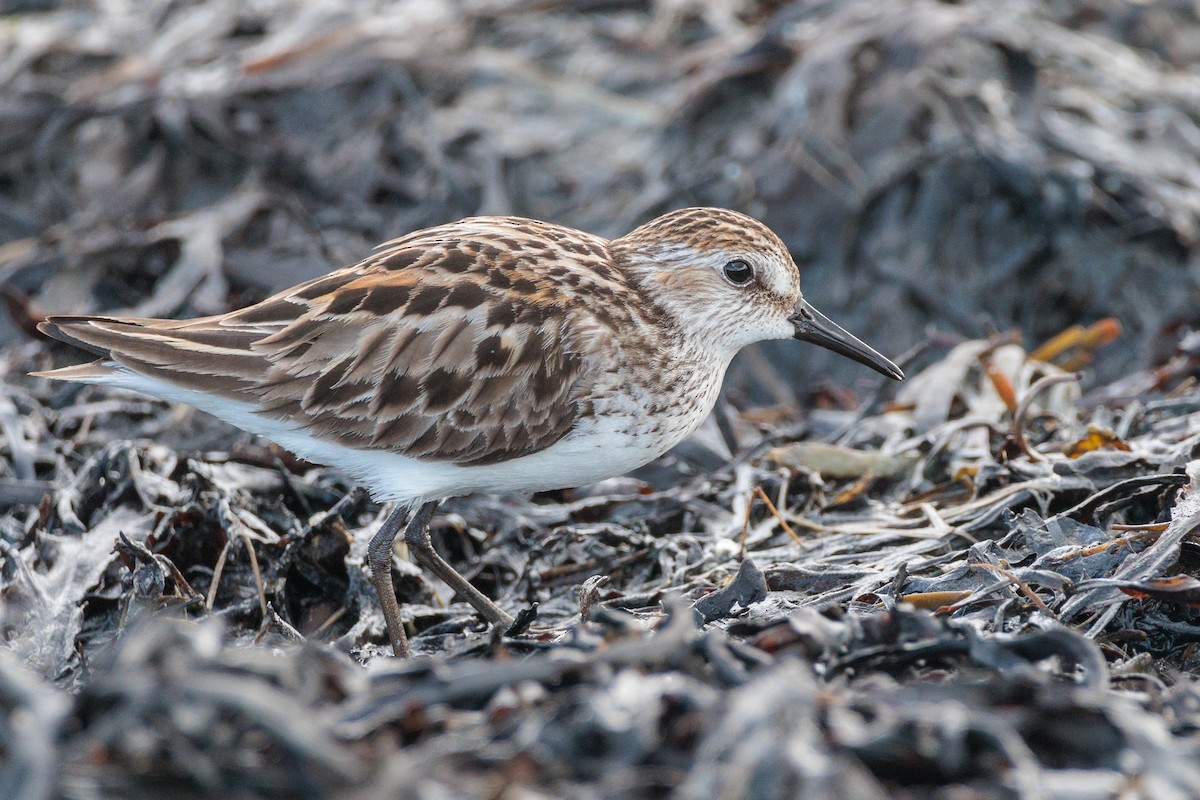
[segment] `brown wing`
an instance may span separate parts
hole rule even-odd
[[[271,363],[260,391],[259,404],[270,413],[307,422],[305,426],[331,435],[348,444],[380,447],[409,456],[473,464],[500,461],[541,450],[559,440],[573,427],[578,411],[575,395],[582,361],[570,340],[566,317],[531,298],[496,297],[463,278],[448,284],[434,281],[410,282],[403,273],[363,276],[320,302],[326,311],[311,312],[253,346]]]
[[[603,252],[603,240],[569,231],[566,249],[538,234],[532,247],[521,247],[519,220],[474,220],[425,232],[441,234],[431,240],[408,236],[363,263],[301,285],[248,308],[219,317],[188,321],[52,318],[48,333],[102,353],[134,370],[184,387],[253,402],[268,414],[286,418],[313,432],[350,446],[382,448],[408,456],[470,465],[496,462],[539,451],[559,440],[572,428],[579,413],[588,337],[605,336],[612,323],[611,313],[588,303],[566,304],[563,289],[593,280],[598,297],[618,279],[603,262],[594,276],[569,261],[592,261]]]

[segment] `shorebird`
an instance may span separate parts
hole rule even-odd
[[[193,406],[276,442],[304,459],[344,470],[380,501],[398,504],[369,543],[367,561],[395,655],[411,653],[391,576],[394,540],[402,526],[413,559],[443,581],[492,624],[509,624],[512,618],[434,552],[427,526],[440,500],[462,494],[541,491],[580,486],[627,472],[658,457],[697,429],[714,405],[727,366],[739,349],[756,341],[795,338],[831,349],[897,380],[904,376],[897,366],[816,311],[801,295],[800,274],[782,241],[764,225],[734,210],[691,208],[670,212],[613,241],[562,226],[516,217],[479,217],[421,230],[386,243],[357,264],[295,286],[239,311],[185,321],[101,316],[51,316],[39,326],[44,333],[99,355],[90,363],[34,374],[118,387]]]

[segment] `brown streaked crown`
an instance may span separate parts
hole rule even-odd
[[[617,240],[639,248],[652,248],[667,243],[676,243],[698,248],[728,250],[732,251],[757,246],[773,247],[786,253],[787,249],[782,240],[767,226],[747,215],[727,209],[702,207],[690,207],[669,212],[644,224]]]

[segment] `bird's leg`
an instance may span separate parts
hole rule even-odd
[[[450,565],[438,555],[431,544],[428,526],[431,517],[438,503],[434,501],[423,504],[410,521],[405,531],[405,540],[414,559],[418,564],[430,571],[466,600],[491,624],[509,626],[514,619],[501,609],[490,599],[471,584]]]
[[[405,520],[407,508],[401,506],[392,511],[368,545],[368,562],[371,574],[371,581],[379,596],[382,610],[394,655],[399,658],[408,658],[410,654],[409,644],[402,622],[400,608],[392,581],[391,572],[394,540]],[[413,517],[414,521],[424,513],[426,524],[433,511],[431,507],[426,514],[427,503]]]

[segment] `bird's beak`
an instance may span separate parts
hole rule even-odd
[[[812,307],[807,301],[801,300],[794,313],[790,318],[795,327],[794,338],[816,344],[848,357],[871,368],[884,375],[900,381],[904,378],[903,371],[891,361],[853,336]]]

